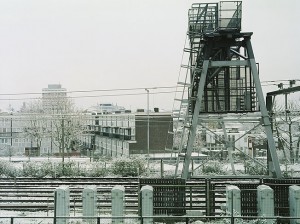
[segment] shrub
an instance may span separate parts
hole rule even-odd
[[[15,177],[22,176],[21,170],[18,168],[17,168],[10,164],[11,163],[1,161],[0,166],[0,176],[11,177]]]
[[[224,163],[223,165],[220,161],[210,160],[212,161],[207,161],[207,162],[202,164],[201,171],[200,169],[201,174],[208,175],[222,175],[226,174],[226,173],[224,169]]]
[[[72,177],[79,176],[78,174],[78,170],[75,162],[73,161],[69,161],[71,162],[64,162],[56,163],[53,167],[51,175],[53,177],[63,177],[61,176],[68,177]]]
[[[108,172],[105,166],[104,165],[97,162],[95,163],[93,163],[91,168],[89,172],[88,170],[87,176],[92,177],[101,177],[105,176]]]
[[[22,176],[22,172],[21,169],[11,166],[7,169],[6,176],[9,177],[17,177]]]
[[[26,162],[24,163],[23,164],[23,176],[26,177],[34,177],[32,176],[36,177],[36,176],[39,172],[40,168],[41,167],[34,162]]]
[[[138,176],[146,171],[146,166],[145,168],[146,161],[143,159],[138,157],[134,157],[132,158],[118,158],[112,161],[111,172],[116,175],[120,175],[123,177],[133,176],[132,177]]]
[[[27,162],[23,164],[23,176],[27,177],[31,177],[42,178],[48,176],[52,177],[69,176],[73,176],[78,173],[77,170],[73,170],[75,169],[73,162],[65,162],[63,167],[63,163],[59,163],[43,162],[39,163],[31,162]]]
[[[247,156],[245,155],[246,154],[239,151],[234,151],[232,155],[235,162],[245,161],[247,158]]]
[[[0,166],[0,176],[4,176],[3,175],[5,176],[9,165],[7,162],[1,161]]]
[[[245,173],[251,175],[266,175],[267,173],[267,172],[266,168],[252,161],[246,161],[244,165],[245,167]]]

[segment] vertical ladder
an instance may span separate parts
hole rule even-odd
[[[173,107],[173,131],[168,133],[168,138],[173,138],[173,147],[170,149],[166,147],[166,150],[177,156],[175,172],[175,176],[177,176],[179,171],[179,166],[182,161],[181,160],[186,157],[188,139],[190,135],[192,118],[191,111],[194,106],[196,98],[191,96],[191,92],[198,83],[197,73],[201,72],[202,63],[203,61],[198,59],[203,58],[203,51],[202,34],[196,34],[191,30],[200,29],[204,32],[211,32],[215,30],[217,22],[216,16],[217,4],[213,3],[197,4],[198,3],[192,5],[192,7],[189,11],[189,22],[190,26],[186,35],[189,37],[189,43],[187,43],[183,50],[183,57],[179,76],[177,84],[178,89],[181,89],[181,94],[179,97],[175,96]]]

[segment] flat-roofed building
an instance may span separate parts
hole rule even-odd
[[[81,140],[84,145],[87,145],[95,150],[95,153],[105,156],[115,157],[124,156],[128,156],[134,154],[148,154],[148,115],[144,112],[140,113],[128,113],[106,114],[94,114],[90,128],[89,134],[86,134]],[[171,113],[163,113],[159,112],[155,113],[150,112],[149,115],[149,153],[164,153],[166,147],[172,147],[173,143],[173,139],[168,139],[168,131],[173,131],[173,121]]]
[[[44,111],[53,111],[57,110],[60,105],[60,104],[56,102],[61,101],[67,98],[67,90],[64,88],[62,88],[61,84],[48,84],[48,88],[43,88],[42,91],[42,102]]]

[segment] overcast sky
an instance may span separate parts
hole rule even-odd
[[[176,86],[187,29],[187,14],[191,4],[201,1],[181,0],[0,0],[0,94],[23,93],[39,93],[50,84],[59,83],[69,91],[87,90],[137,89],[141,90],[80,93],[69,95],[76,96],[98,95],[99,97],[76,98],[76,103],[80,106],[86,107],[100,103],[115,103],[129,109],[146,108],[146,97],[144,88]],[[298,69],[300,48],[299,44],[300,36],[300,0],[243,0],[242,31],[253,32],[252,40],[256,61],[260,63],[260,73],[261,81],[277,80],[300,79],[300,75]],[[150,107],[158,107],[164,109],[172,109],[174,94],[161,93],[150,95]],[[40,95],[2,96],[0,98],[0,108],[5,111],[11,103],[17,110],[24,100],[12,100],[14,98],[40,97]],[[263,87],[269,91],[277,89],[275,85]],[[157,89],[149,92],[170,91],[172,89]],[[122,96],[119,94],[138,94],[142,95]],[[114,94],[119,96],[109,97],[103,95]],[[207,0],[203,2],[218,2]]]

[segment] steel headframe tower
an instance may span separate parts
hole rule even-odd
[[[218,3],[209,3],[193,4],[189,12],[189,28],[187,33],[189,40],[189,47],[183,50],[189,54],[189,62],[187,66],[181,66],[187,68],[189,76],[190,83],[184,82],[181,85],[187,86],[188,95],[186,116],[184,119],[185,125],[188,129],[186,140],[186,145],[182,145],[184,141],[180,140],[182,146],[176,147],[177,151],[183,158],[183,165],[181,177],[186,180],[189,176],[192,152],[198,125],[201,125],[214,116],[220,119],[224,131],[225,139],[224,144],[228,150],[228,154],[232,161],[231,151],[226,143],[226,130],[224,124],[228,115],[233,116],[239,116],[238,120],[244,119],[249,120],[248,114],[259,114],[259,124],[264,128],[268,143],[268,152],[270,156],[268,167],[270,175],[278,178],[282,177],[274,141],[268,112],[266,108],[261,85],[258,72],[258,66],[255,60],[253,49],[251,43],[252,32],[241,32],[242,1],[224,2]]]

